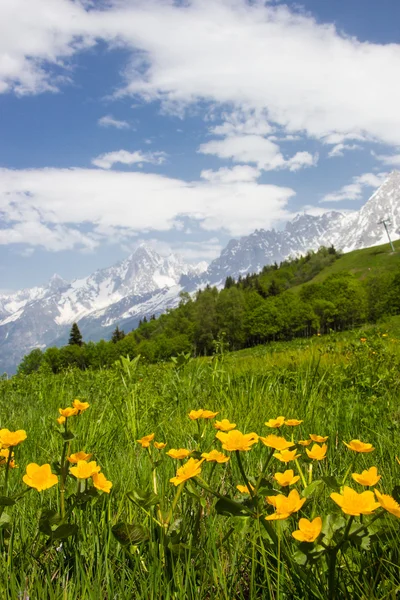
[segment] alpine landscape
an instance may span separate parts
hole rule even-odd
[[[0,600],[399,600],[400,591],[400,0],[0,0]]]

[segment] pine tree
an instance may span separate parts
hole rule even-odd
[[[111,341],[112,343],[116,343],[121,340],[124,339],[125,335],[125,333],[122,329],[121,331],[118,326],[115,329],[112,334]]]
[[[78,325],[75,323],[73,323],[70,333],[68,345],[75,345],[82,346],[83,344],[83,340]]]

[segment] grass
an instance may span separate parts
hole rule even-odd
[[[399,453],[400,411],[399,406],[400,320],[394,319],[378,328],[255,348],[209,359],[190,360],[178,368],[172,364],[146,365],[138,361],[124,361],[114,370],[90,372],[73,371],[58,375],[40,374],[0,381],[0,415],[2,427],[26,430],[29,438],[15,449],[18,468],[11,471],[8,497],[28,489],[21,480],[28,462],[50,463],[55,473],[64,443],[57,424],[58,408],[70,405],[75,397],[90,402],[90,409],[71,420],[74,437],[70,450],[91,452],[113,486],[111,494],[81,497],[69,520],[78,530],[68,538],[50,539],[44,511],[59,512],[57,487],[38,493],[32,489],[12,506],[5,506],[1,519],[0,598],[47,600],[150,599],[305,599],[327,599],[334,544],[342,540],[349,519],[329,497],[335,480],[340,482],[352,464],[357,472],[376,464],[383,478],[379,488],[390,494],[399,482],[400,466],[394,458]],[[211,422],[190,422],[188,412],[199,407],[219,411],[218,418],[228,418],[243,432],[271,433],[263,423],[279,415],[305,420],[299,427],[282,434],[304,440],[311,433],[329,436],[327,459],[313,463],[313,481],[330,478],[308,490],[302,517],[325,516],[324,527],[337,527],[328,558],[322,545],[296,543],[290,535],[299,522],[297,514],[284,521],[270,522],[277,545],[262,521],[250,515],[251,501],[237,492],[236,485],[244,482],[234,452],[226,465],[203,464],[201,477],[213,491],[236,501],[236,506],[222,503],[193,480],[186,482],[167,528],[160,528],[154,520],[167,518],[177,490],[169,481],[180,464],[153,448],[153,464],[136,440],[154,431],[156,440],[168,442],[168,448],[221,449]],[[385,512],[361,537],[348,530],[350,541],[344,540],[334,565],[335,598],[395,599],[400,592],[399,553],[399,520]],[[270,449],[259,443],[241,456],[246,476],[255,484]],[[271,475],[277,470],[296,469],[295,462],[285,466],[273,458],[261,487],[279,490]],[[342,443],[356,438],[373,443],[374,453],[354,455]],[[67,503],[72,503],[78,482],[72,476],[67,479]],[[302,458],[300,464],[308,480],[310,460]],[[270,511],[263,498],[258,508],[264,516]],[[159,500],[152,505],[154,476]],[[350,479],[347,483],[361,491]],[[240,509],[241,516],[231,515]]]

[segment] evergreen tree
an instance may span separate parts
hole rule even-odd
[[[121,340],[124,339],[125,335],[125,333],[122,329],[121,331],[118,326],[117,326],[115,330],[113,331],[111,339],[111,342],[116,343]]]
[[[156,315],[154,314],[152,315],[151,315],[150,319],[151,321],[155,321],[156,319]]]
[[[146,316],[144,316],[143,319],[143,324],[146,324],[148,321]]]
[[[82,336],[79,329],[78,325],[75,323],[73,323],[70,333],[68,345],[75,345],[82,346],[83,342]]]

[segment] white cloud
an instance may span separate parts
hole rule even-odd
[[[272,133],[273,129],[268,121],[267,116],[264,111],[247,110],[243,108],[240,110],[234,110],[229,113],[225,111],[222,115],[222,124],[214,126],[210,128],[211,133],[221,136],[238,135],[250,134],[259,135],[266,135]]]
[[[364,189],[365,187],[378,188],[384,182],[388,175],[386,172],[376,174],[372,173],[365,173],[359,176],[354,176],[351,183],[346,185],[336,192],[326,194],[320,202],[339,202],[349,200],[358,200],[362,198]]]
[[[98,124],[103,127],[114,127],[118,129],[129,129],[130,127],[129,123],[127,121],[115,119],[112,115],[105,115],[98,120]]]
[[[328,154],[329,159],[330,158],[339,157],[343,157],[346,151],[350,151],[357,150],[362,148],[363,147],[358,144],[353,144],[337,143]]]
[[[149,163],[159,165],[166,161],[165,160],[167,155],[163,152],[152,152],[142,153],[141,151],[129,152],[125,150],[120,150],[102,154],[91,160],[92,164],[103,169],[110,169],[113,165],[118,163],[128,165],[138,164],[139,166],[143,163]]]
[[[390,155],[378,155],[374,153],[372,154],[381,162],[385,165],[391,166],[400,167],[400,154]]]
[[[260,227],[268,228],[288,218],[287,201],[296,194],[291,188],[260,184],[254,181],[238,181],[231,183],[222,183],[218,181],[197,181],[187,182],[158,175],[139,172],[120,172],[109,170],[83,169],[47,169],[20,170],[0,169],[0,217],[3,227],[0,231],[0,244],[19,243],[41,246],[53,250],[75,247],[91,248],[103,241],[108,241],[111,233],[114,239],[126,240],[127,237],[152,231],[169,231],[185,217],[196,219],[204,230],[216,231],[222,228],[231,236],[245,235]]]
[[[294,171],[306,166],[312,166],[316,164],[319,156],[314,156],[307,152],[299,152],[289,159],[285,159],[281,153],[278,145],[263,137],[256,135],[233,135],[221,140],[215,140],[202,144],[199,148],[199,152],[205,154],[212,154],[224,159],[231,159],[236,162],[249,163],[257,164],[258,168],[264,170],[287,169]]]
[[[395,145],[400,143],[400,81],[396,74],[400,71],[400,45],[362,42],[337,31],[334,25],[319,23],[309,15],[295,13],[286,6],[236,0],[188,0],[183,3],[170,0],[131,0],[100,3],[66,0],[13,0],[0,2],[0,92],[14,90],[17,94],[36,93],[59,88],[59,75],[74,77],[67,69],[74,55],[102,40],[111,47],[123,47],[132,52],[131,60],[125,71],[125,84],[120,93],[138,96],[145,101],[160,100],[166,110],[183,111],[187,106],[205,101],[217,106],[249,111],[268,116],[268,123],[276,123],[289,134],[302,133],[320,139],[330,135],[359,136]],[[260,124],[255,124],[251,134],[260,134]],[[236,123],[221,127],[237,127]]]
[[[213,183],[228,183],[226,184],[241,182],[252,182],[256,180],[261,176],[261,172],[259,169],[246,165],[238,165],[232,168],[223,167],[216,171],[210,170],[203,170],[201,173],[201,178]]]

